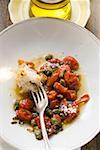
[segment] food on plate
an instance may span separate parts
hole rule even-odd
[[[41,80],[41,78],[37,73],[37,72],[34,68],[34,64],[31,62],[26,62],[23,60],[18,60],[19,68],[17,72],[16,83],[19,89],[20,87],[21,91],[19,92],[25,93],[30,91],[34,91],[36,88],[35,84],[39,85]]]
[[[36,68],[34,62],[29,62],[22,60],[18,60],[18,69],[16,75],[16,93],[17,97],[15,102],[14,105],[14,109],[16,113],[16,115],[13,119],[12,125],[18,122],[21,124],[21,125],[25,123],[29,124],[31,126],[32,130],[30,128],[30,131],[34,132],[35,135],[38,140],[42,139],[42,135],[41,128],[40,120],[38,112],[36,110],[35,104],[30,91],[35,91],[40,84],[42,84],[47,94],[48,98],[48,102],[49,102],[44,114],[44,121],[45,123],[48,136],[51,136],[63,130],[64,124],[66,124],[70,123],[79,115],[80,109],[82,105],[89,101],[90,97],[87,93],[84,94],[79,97],[78,94],[81,88],[82,79],[80,74],[78,72],[80,65],[78,61],[73,57],[71,56],[66,56],[64,59],[54,58],[54,56],[50,54],[45,57],[45,63],[41,64],[40,63],[40,67]]]

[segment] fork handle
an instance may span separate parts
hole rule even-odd
[[[43,116],[44,112],[41,112],[40,115],[40,120],[42,132],[43,137],[45,145],[46,150],[50,150],[49,141],[46,129],[44,121],[44,117]]]

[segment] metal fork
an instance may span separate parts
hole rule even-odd
[[[44,121],[44,117],[42,116],[44,116],[44,112],[48,104],[48,98],[46,93],[42,85],[40,85],[40,88],[39,86],[37,92],[33,92],[31,91],[33,97],[36,107],[36,108],[39,113],[41,126],[43,138],[44,140],[46,150],[50,150],[49,142],[47,133]]]

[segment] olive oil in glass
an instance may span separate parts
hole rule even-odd
[[[51,17],[65,19],[69,19],[70,21],[71,15],[71,5],[70,0],[31,0],[30,14],[31,18],[32,16],[39,17]]]

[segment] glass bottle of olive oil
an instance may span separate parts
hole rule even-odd
[[[70,0],[31,0],[30,16],[43,17],[51,17],[65,19],[70,19],[71,17],[71,5]]]

